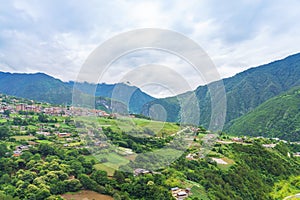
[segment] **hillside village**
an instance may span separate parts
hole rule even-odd
[[[102,110],[92,109],[83,108],[68,106],[53,106],[47,103],[37,103],[31,100],[31,101],[26,100],[17,98],[12,98],[5,95],[1,95],[0,98],[1,103],[0,104],[0,113],[10,112],[11,113],[25,112],[43,113],[48,115],[57,116],[65,116],[63,117],[72,116],[101,116],[105,117],[114,116]]]
[[[61,106],[57,106],[9,96],[0,95],[0,115],[1,113],[0,123],[3,125],[1,129],[8,127],[8,130],[0,130],[0,136],[7,139],[8,151],[4,153],[6,158],[21,159],[41,148],[48,148],[53,145],[65,151],[80,151],[91,161],[93,169],[104,171],[109,178],[115,178],[115,174],[123,165],[131,167],[135,179],[142,179],[151,176],[163,176],[163,171],[154,171],[150,170],[146,167],[138,167],[143,165],[138,165],[141,159],[138,152],[149,151],[162,144],[167,145],[169,140],[185,132],[190,132],[194,134],[192,143],[183,156],[185,162],[205,162],[217,169],[226,171],[236,164],[237,160],[228,150],[233,145],[240,145],[246,148],[259,144],[262,149],[272,152],[278,149],[282,149],[284,144],[293,145],[294,151],[284,151],[285,156],[291,160],[291,161],[300,156],[299,142],[290,142],[276,138],[252,137],[240,137],[230,136],[223,133],[215,137],[215,135],[201,127],[185,127],[182,130],[173,128],[171,132],[162,134],[163,137],[155,137],[143,140],[142,144],[138,144],[141,140],[123,135],[115,129],[115,120],[116,114],[109,114],[101,110]],[[175,182],[168,184],[166,192],[177,200],[192,199],[200,193],[206,196],[203,191],[202,186],[193,181],[193,178],[176,181],[169,177]],[[80,121],[86,119],[81,116],[91,117],[95,117],[103,123],[97,125],[94,121]],[[204,141],[211,141],[213,144],[204,151],[203,147],[205,147]],[[148,133],[153,134],[150,130],[142,129],[138,129],[143,134]],[[178,150],[181,144],[176,144],[179,145],[172,150],[169,156]],[[125,140],[132,144],[136,142],[135,146],[131,146],[124,144]],[[90,153],[100,152],[104,155],[99,154],[95,157]],[[2,131],[8,131],[9,135],[1,135]],[[70,180],[74,180],[74,175],[72,175]],[[145,119],[136,122],[145,122]],[[135,166],[132,161],[137,161]],[[106,137],[112,141],[107,141]]]

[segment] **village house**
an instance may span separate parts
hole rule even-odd
[[[30,150],[28,149],[32,146],[30,145],[19,145],[21,146],[17,146],[15,151],[13,151],[13,156],[16,157],[20,156],[21,155],[23,151],[28,150]]]
[[[197,155],[193,154],[191,154],[191,153],[187,155],[186,158],[188,160],[194,160],[194,157]]]
[[[182,200],[186,198],[190,195],[191,191],[191,189],[190,188],[182,189],[178,187],[175,187],[170,189],[173,197],[178,200]]]
[[[36,132],[36,134],[41,135],[48,136],[52,134],[50,132],[38,131],[40,132]]]
[[[71,135],[71,133],[57,133],[58,137],[70,137]]]
[[[145,174],[148,174],[152,172],[150,171],[145,169],[139,168],[135,169],[134,170],[134,175],[137,176],[143,174],[141,175]]]
[[[236,142],[243,142],[243,139],[241,138],[235,137],[231,139],[233,140],[231,141]]]
[[[17,146],[16,149],[17,150],[24,151],[25,150],[29,150],[30,146],[28,145],[19,145],[21,146]]]
[[[266,148],[273,148],[277,145],[275,144],[263,144],[262,146]]]
[[[20,104],[19,104],[15,106],[15,109],[18,113],[18,111],[26,111],[39,112],[41,111],[41,107],[40,106],[32,105],[27,105],[22,103]]]
[[[20,156],[22,153],[23,152],[19,150],[15,150],[14,152],[13,150],[13,156],[16,157]]]
[[[297,152],[292,155],[295,157],[300,157],[300,152]]]

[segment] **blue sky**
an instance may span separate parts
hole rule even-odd
[[[173,30],[183,34],[197,42],[207,53],[213,61],[222,77],[229,77],[248,68],[279,59],[300,51],[300,28],[299,24],[300,14],[300,1],[294,0],[285,1],[273,0],[261,0],[223,1],[211,0],[167,1],[153,0],[149,1],[137,0],[130,0],[126,1],[118,0],[105,1],[97,0],[84,1],[68,0],[63,1],[53,0],[10,0],[0,0],[0,71],[19,72],[43,72],[66,81],[75,80],[82,65],[89,55],[95,48],[108,39],[123,32],[138,28],[159,28]],[[189,80],[192,88],[204,83],[191,72],[185,63],[171,55],[159,55],[159,53],[145,52],[144,53],[126,56],[115,63],[111,71],[100,81],[112,83],[119,81],[126,72],[130,71],[132,63],[145,64],[152,62],[165,65],[175,66],[185,79]],[[152,87],[152,93],[161,93],[156,96],[165,96],[165,92],[155,91]]]

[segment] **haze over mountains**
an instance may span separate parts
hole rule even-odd
[[[300,86],[300,54],[295,54],[284,59],[257,67],[249,69],[234,76],[223,80],[226,92],[227,102],[226,124],[225,124],[226,130],[232,130],[236,133],[240,131],[244,131],[244,129],[230,128],[230,126],[236,127],[236,119],[246,114],[255,109],[260,105],[275,96],[280,95],[297,86]],[[64,82],[42,73],[32,74],[13,74],[0,72],[0,93],[58,104],[70,104],[72,101],[72,93],[74,82]],[[129,110],[133,113],[142,113],[147,115],[151,105],[155,104],[159,104],[163,106],[167,113],[167,121],[178,121],[180,118],[180,106],[177,99],[178,96],[160,99],[156,99],[147,94],[136,87],[127,85],[122,83],[118,84],[101,84],[95,85],[87,83],[77,83],[76,88],[90,95],[100,96],[108,98],[112,98],[112,92],[116,86],[120,87],[124,94],[128,93],[132,94],[129,104]],[[199,124],[205,127],[209,126],[211,112],[209,87],[207,86],[200,86],[194,91],[198,99],[201,112]],[[100,107],[109,109],[109,99],[103,98]],[[121,95],[117,101],[123,102],[127,99]],[[92,89],[96,89],[95,93]],[[240,121],[238,123],[245,123]]]

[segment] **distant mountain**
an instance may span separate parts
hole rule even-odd
[[[120,102],[129,106],[129,111],[133,113],[139,113],[144,104],[155,99],[134,86],[130,86],[122,83],[114,84],[104,84],[106,83],[98,84],[81,83],[69,82],[63,82],[48,75],[41,73],[30,74],[16,73],[10,73],[0,72],[0,93],[16,96],[54,104],[66,104],[70,105],[72,102],[72,93],[74,89],[81,92],[76,94],[82,95],[81,99],[88,99],[84,94],[96,96],[97,98],[95,99],[97,108],[106,108],[109,112],[115,104],[119,109]],[[132,94],[130,96],[129,102],[126,101],[128,94]],[[110,101],[112,97],[116,101]],[[112,95],[114,91],[117,95]]]
[[[0,93],[3,93],[9,95],[31,99],[39,101],[47,102],[57,104],[66,104],[71,102],[71,91],[70,87],[60,80],[47,75],[42,73],[30,74],[8,73],[0,72]]]
[[[272,98],[268,100],[247,114],[243,116],[232,121],[227,131],[233,134],[240,135],[258,136],[273,137],[277,137],[283,139],[289,140],[300,141],[300,87],[296,87],[286,93]]]
[[[76,89],[81,91],[87,94],[98,96],[105,97],[117,100],[117,101],[125,103],[125,105],[129,105],[129,111],[133,113],[140,113],[144,105],[145,104],[149,102],[154,100],[155,98],[145,93],[138,88],[137,87],[128,85],[123,83],[113,84],[107,84],[103,83],[99,84],[94,84],[88,83],[86,82],[82,83],[68,82],[69,86]]]
[[[296,86],[300,86],[300,54],[295,54],[284,59],[257,67],[249,69],[234,76],[229,78],[223,79],[224,86],[226,91],[227,105],[226,124],[230,124],[231,121],[249,112],[267,100],[273,97],[283,93]],[[201,113],[199,123],[205,127],[209,126],[211,114],[211,107],[209,87],[207,86],[200,86],[194,91],[198,99]],[[178,102],[177,97],[181,97],[183,95],[177,95],[179,96],[170,98],[158,99],[151,102],[146,105],[143,110],[143,114],[147,114],[150,106],[154,104],[160,104],[165,108],[168,115],[167,117],[168,121],[178,121],[180,117],[180,106]]]

